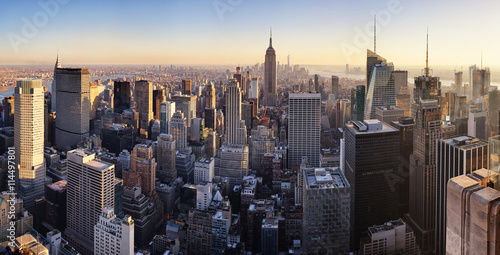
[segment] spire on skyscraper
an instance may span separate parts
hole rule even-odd
[[[272,27],[270,27],[270,43],[269,48],[272,48]]]
[[[60,68],[61,68],[61,64],[58,57],[58,53],[57,56],[55,65],[55,69]]]
[[[428,27],[427,29],[427,34],[426,49],[426,61],[425,76],[428,77],[430,72],[429,70],[428,59]]]
[[[376,20],[376,14],[374,17],[374,53],[376,53],[376,23],[377,25]]]

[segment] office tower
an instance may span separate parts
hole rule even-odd
[[[113,104],[114,112],[117,113],[121,113],[125,110],[130,108],[131,106],[131,91],[130,82],[126,81],[115,81],[114,83],[113,100]]]
[[[264,67],[264,82],[263,105],[270,106],[278,106],[279,104],[277,96],[277,78],[276,57],[276,53],[272,45],[272,34],[271,34],[269,47],[266,51]]]
[[[214,166],[215,160],[212,158],[204,158],[202,157],[195,162],[194,173],[194,184],[198,184],[202,183],[211,182],[214,176]]]
[[[204,117],[205,123],[205,127],[213,129],[215,129],[216,125],[216,109],[214,108],[205,108],[204,112],[205,114],[205,119]]]
[[[454,122],[456,117],[456,101],[457,97],[456,96],[457,94],[453,92],[447,92],[444,97],[440,97],[439,104],[441,106],[442,112],[442,120],[446,122],[446,123],[450,122]]]
[[[225,118],[225,142],[232,144],[246,144],[246,128],[243,122],[242,126],[241,109],[241,92],[237,82],[233,78],[229,83],[226,89],[225,96],[226,103]]]
[[[187,245],[188,255],[206,255],[211,254],[212,244],[212,220],[213,214],[207,211],[195,209],[189,211],[188,218],[187,239]]]
[[[206,152],[207,156],[208,157],[212,158],[216,156],[217,149],[217,145],[216,140],[217,140],[216,136],[216,132],[211,129],[209,129],[209,130],[207,133],[207,139],[205,143],[206,148]]]
[[[400,107],[400,108],[404,109],[404,116],[409,117],[411,116],[411,96],[409,92],[409,86],[404,86],[400,88],[400,94],[397,94],[396,97],[396,106]]]
[[[362,232],[374,225],[394,219],[398,217],[399,186],[393,182],[387,181],[387,177],[396,175],[398,170],[399,132],[394,128],[378,120],[366,120],[363,122],[355,121],[347,125],[344,131],[345,147],[345,174],[350,185],[351,189],[351,207],[350,220],[353,227],[351,238],[351,246],[352,250],[356,250],[359,244]]]
[[[377,107],[376,110],[376,119],[377,119],[388,124],[389,124],[394,121],[397,121],[400,117],[404,117],[404,110],[396,106],[389,106],[387,107]]]
[[[410,162],[410,156],[413,151],[413,136],[414,122],[413,118],[409,117],[400,117],[397,121],[393,121],[390,123],[388,123],[398,130],[400,139],[399,144],[399,150],[398,159],[399,165],[397,174],[391,178],[398,181],[399,187],[399,210],[399,217],[402,217],[409,212],[409,184]]]
[[[453,89],[457,95],[458,96],[464,96],[465,94],[465,92],[463,86],[463,72],[461,71],[457,72],[455,72],[455,81]]]
[[[486,111],[485,111],[472,108],[469,110],[468,121],[468,129],[467,134],[470,136],[479,138],[485,140],[487,140],[488,136],[487,129],[487,115]]]
[[[320,94],[314,93],[291,93],[289,96],[289,109],[288,132],[288,147],[289,151],[288,156],[288,166],[300,165],[302,157],[307,157],[311,167],[320,167],[320,130],[321,108],[321,98]]]
[[[135,108],[139,114],[139,127],[141,136],[148,137],[149,133],[149,125],[151,120],[154,119],[152,107],[152,102],[153,92],[152,83],[145,80],[135,81],[135,94],[134,96]]]
[[[194,166],[196,158],[197,157],[193,154],[192,147],[186,147],[186,148],[178,150],[176,154],[176,165],[177,175],[183,179],[184,183],[193,183],[194,177]]]
[[[255,254],[259,253],[261,250],[262,236],[261,238],[262,230],[262,223],[263,219],[274,216],[273,214],[275,209],[273,200],[261,199],[253,199],[250,203],[248,207],[247,222],[247,230],[242,230],[247,233],[247,238],[246,245],[248,246],[248,250]]]
[[[396,95],[398,94],[402,94],[401,92],[401,88],[404,87],[408,87],[408,71],[402,70],[395,70],[393,73],[394,77],[395,91]]]
[[[100,104],[100,99],[98,89],[98,85],[96,81],[92,82],[90,82],[89,94],[90,106],[90,119],[94,119],[96,118],[97,110]]]
[[[94,254],[124,255],[134,255],[134,222],[131,216],[127,216],[122,219],[118,218],[111,207],[104,207],[98,221],[94,228]]]
[[[388,254],[398,254],[417,255],[421,253],[416,241],[413,231],[403,220],[399,219],[397,220],[392,220],[382,225],[376,225],[368,228],[368,237],[361,240],[359,253],[365,255]]]
[[[128,150],[123,150],[123,151],[119,153],[118,158],[118,162],[120,162],[122,166],[122,170],[126,170],[130,169],[130,154]]]
[[[451,179],[447,186],[446,229],[446,254],[454,255],[465,254],[486,254],[490,255],[497,254],[500,249],[500,244],[498,240],[499,227],[498,223],[500,219],[498,212],[499,206],[500,193],[497,187],[493,188],[489,186],[491,182],[498,183],[498,173],[482,169],[474,171],[472,174],[458,176]]]
[[[139,128],[139,113],[134,109],[127,109],[125,110],[124,110],[121,116],[122,116],[122,122],[125,124],[133,126],[137,131]]]
[[[151,129],[151,134],[149,138],[149,139],[153,140],[153,141],[157,139],[157,138],[161,133],[161,125],[159,120],[157,119],[156,119],[152,122]]]
[[[45,216],[45,220],[51,227],[62,230],[66,229],[67,221],[66,223],[67,203],[67,180],[63,180],[50,184],[45,187],[45,193],[46,203],[45,207],[46,209]]]
[[[446,223],[447,185],[449,180],[457,176],[469,174],[476,170],[487,168],[488,152],[488,143],[474,137],[462,136],[458,137],[438,140],[437,145],[436,195],[436,241],[435,254],[446,254]]]
[[[270,218],[266,217],[266,218],[262,220],[262,231],[261,235],[262,239],[261,243],[262,250],[261,254],[264,255],[269,255],[278,254],[278,244],[279,238],[278,240],[279,226],[279,220],[276,218],[272,217]]]
[[[376,115],[376,108],[382,106],[392,106],[396,105],[396,96],[393,71],[394,71],[394,67],[391,62],[387,64],[385,63],[374,65],[372,68],[370,82],[370,84],[368,84],[368,88],[366,96],[365,111],[365,119],[374,119]]]
[[[332,94],[336,95],[336,96],[338,95],[339,87],[339,77],[337,76],[333,76],[332,74]]]
[[[122,218],[124,216],[123,211],[123,199],[124,189],[123,180],[115,177],[114,184],[115,192],[114,205],[115,203],[114,210],[114,211],[117,216],[118,217]]]
[[[25,208],[32,213],[34,213],[35,207],[35,200],[44,196],[44,186],[46,173],[44,157],[44,95],[41,80],[18,80],[14,96],[15,105],[14,124],[14,137],[16,173],[16,192],[23,198]]]
[[[339,106],[340,106],[337,111],[339,118],[339,123],[337,124],[339,128],[341,128],[345,125],[344,124],[350,121],[351,113],[351,101],[348,99],[340,99],[339,102],[340,102]]]
[[[153,91],[153,103],[152,101],[153,109],[153,113],[154,119],[159,120],[160,120],[161,108],[161,103],[165,102],[166,98],[165,93],[165,89],[162,87],[159,88],[154,90]]]
[[[303,223],[302,238],[305,254],[345,254],[349,252],[350,220],[351,188],[344,175],[340,170],[332,168],[308,168],[300,170],[303,175]]]
[[[319,93],[319,78],[318,74],[315,74],[314,79],[314,89],[316,90],[313,90],[317,93]]]
[[[192,89],[192,84],[191,80],[184,80],[183,78],[182,83],[182,94],[187,95],[191,95]]]
[[[470,99],[474,100],[488,94],[489,89],[490,85],[490,72],[489,68],[482,69],[478,69],[474,67],[471,71],[471,80],[470,87],[471,85],[472,94]]]
[[[134,245],[138,247],[142,247],[146,245],[150,242],[159,226],[163,223],[162,215],[163,213],[163,207],[157,198],[145,196],[142,192],[141,188],[137,186],[132,187],[124,186],[123,203],[123,211],[125,215],[130,215],[134,221]]]
[[[410,193],[410,197],[409,214],[406,221],[414,231],[423,254],[429,254],[434,248],[434,244],[436,189],[436,161],[437,157],[436,146],[437,141],[442,138],[441,123],[441,111],[437,100],[422,99],[416,109],[416,113],[413,137],[413,153],[410,157],[410,185],[409,189]]]
[[[458,118],[458,116],[455,120],[455,134],[458,136],[463,136],[468,134],[468,119],[467,117],[463,118]]]
[[[153,196],[155,187],[156,170],[155,167],[155,160],[153,156],[153,150],[151,142],[141,144],[137,144],[134,148],[131,154],[130,169],[123,171],[123,177],[124,185],[128,187],[141,187],[142,193],[149,197]]]
[[[196,118],[197,96],[195,95],[172,95],[171,97],[171,101],[175,102],[176,110],[174,111],[181,111],[186,119],[187,123],[187,126],[190,127],[191,123],[191,119]]]
[[[254,98],[258,99],[259,97],[259,88],[258,79],[257,77],[253,77],[251,81],[251,87],[250,91],[249,98]]]
[[[258,126],[257,129],[251,130],[251,136],[249,140],[250,154],[250,168],[255,171],[259,171],[261,168],[261,161],[264,154],[273,152],[276,145],[276,138],[272,136],[272,132],[267,127],[263,126]]]
[[[215,161],[215,167],[214,172],[216,176],[227,177],[229,178],[230,188],[234,188],[234,185],[240,184],[244,176],[248,176],[248,146],[244,145],[228,144],[223,144],[219,149],[216,156]]]
[[[187,147],[187,122],[185,117],[184,119],[184,114],[178,111],[173,114],[169,123],[169,132],[167,133],[171,134],[176,142],[176,148],[178,149],[182,149],[186,147]]]
[[[171,134],[159,134],[157,142],[157,153],[156,153],[158,161],[158,167],[157,171],[159,180],[167,180],[170,184],[170,182],[174,182],[177,178],[177,172],[175,167],[176,163],[175,159],[176,157],[176,142]]]
[[[14,108],[15,110],[14,96],[5,96],[2,103],[3,107],[3,117],[2,115],[3,122],[3,126],[6,127],[13,127],[14,125],[14,112],[15,114]]]
[[[216,98],[215,85],[211,82],[210,82],[206,85],[205,86],[205,99],[206,103],[205,104],[205,108],[216,108]]]
[[[379,65],[383,63],[387,64],[387,63],[386,59],[380,56],[374,52],[368,49],[367,50],[367,55],[366,74],[366,83],[367,89],[365,90],[369,91],[369,87],[372,82],[371,83],[373,68],[374,70],[375,65]]]
[[[365,98],[365,86],[359,84],[356,88],[351,90],[351,115],[350,119],[354,121],[362,121],[364,120]]]
[[[191,143],[200,143],[203,139],[204,141],[203,133],[205,126],[204,122],[205,122],[203,118],[196,118],[192,119],[190,134],[190,138],[189,139]]]
[[[124,150],[132,150],[135,144],[136,134],[134,128],[125,124],[111,124],[101,129],[102,148],[103,147],[109,150],[109,152],[113,153],[117,155]]]
[[[217,193],[213,200],[223,204],[220,209],[218,208],[212,218],[212,254],[222,254],[228,246],[228,237],[232,222],[232,213],[231,205],[228,199],[222,199],[222,196],[220,196],[220,193]]]
[[[176,111],[176,109],[175,102],[171,101],[165,101],[160,104],[160,128],[161,132],[166,133],[170,132],[169,131],[169,123],[171,119],[171,118]]]
[[[94,227],[98,220],[103,208],[108,207],[114,208],[114,188],[115,168],[113,164],[104,162],[95,158],[95,154],[86,152],[81,149],[78,149],[67,152],[68,168],[67,191],[67,227],[65,231],[65,235],[68,242],[78,251],[83,254],[92,254],[94,238]]]
[[[89,82],[89,70],[86,68],[60,68],[56,70],[55,76],[57,88],[57,101],[56,110],[57,114],[56,123],[56,146],[64,150],[68,150],[73,147],[89,134],[90,101],[89,96],[90,89]]]

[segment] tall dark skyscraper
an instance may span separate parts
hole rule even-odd
[[[435,241],[434,236],[435,225],[436,189],[436,144],[438,140],[442,138],[441,121],[441,110],[437,100],[421,99],[417,108],[413,136],[413,153],[410,157],[410,184],[409,188],[410,196],[409,215],[406,221],[413,229],[419,245],[423,254],[431,254],[434,249],[434,245]]]
[[[264,67],[264,82],[263,105],[274,106],[280,105],[277,101],[277,74],[276,57],[276,53],[272,45],[272,34],[271,34],[269,47],[266,51]]]
[[[314,79],[314,84],[315,92],[319,93],[319,78],[318,74],[315,74]]]
[[[162,87],[159,88],[154,90],[153,91],[153,103],[152,101],[153,108],[152,106],[153,111],[153,115],[154,119],[160,120],[160,113],[161,103],[165,102],[166,99],[165,94],[165,89]]]
[[[359,84],[356,88],[351,90],[351,120],[362,121],[364,120],[365,98],[365,86]]]
[[[122,113],[125,109],[129,109],[131,106],[131,89],[130,82],[126,81],[117,81],[115,82],[114,83],[114,92],[113,96],[114,110],[115,113]]]
[[[90,95],[89,70],[86,68],[58,68],[55,72],[57,102],[56,107],[57,116],[56,121],[56,147],[64,150],[68,150],[84,139],[84,137],[89,135],[90,103]]]
[[[149,125],[150,121],[154,118],[152,108],[153,89],[151,83],[144,80],[135,82],[135,90],[134,101],[136,105],[135,109],[136,109],[139,114],[139,125],[141,136],[147,136],[149,133]]]
[[[351,250],[356,250],[360,242],[363,231],[376,224],[382,223],[398,217],[398,212],[399,186],[392,182],[388,181],[388,177],[397,173],[398,169],[399,133],[396,129],[381,121],[371,119],[363,122],[355,121],[346,125],[344,136],[345,142],[345,174],[351,187],[351,215],[350,219],[352,228],[351,235]]]
[[[339,77],[337,76],[332,76],[332,94],[336,95],[336,96],[338,95],[339,85]]]

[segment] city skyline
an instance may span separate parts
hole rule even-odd
[[[290,53],[292,64],[343,65],[363,65],[366,49],[373,49],[373,16],[377,13],[377,52],[392,60],[397,66],[425,66],[425,31],[429,26],[429,44],[430,66],[454,66],[458,69],[474,64],[481,65],[481,52],[483,52],[483,66],[500,67],[493,59],[500,59],[500,53],[496,53],[494,44],[500,37],[492,33],[485,24],[495,23],[496,15],[490,15],[500,4],[489,1],[484,5],[466,1],[452,2],[421,2],[398,0],[378,2],[364,1],[354,4],[343,1],[286,2],[242,1],[193,1],[188,3],[177,1],[154,1],[143,3],[111,1],[107,3],[47,0],[39,2],[23,3],[10,2],[5,4],[9,12],[2,13],[0,20],[4,25],[0,30],[5,36],[0,37],[0,47],[5,50],[0,65],[52,64],[54,56],[57,52],[64,57],[64,63],[93,64],[162,64],[195,65],[247,64],[262,63],[264,59],[262,48],[255,45],[267,45],[269,26],[273,27],[274,46],[278,62],[285,64]],[[35,32],[23,33],[24,24],[34,24]],[[459,39],[454,31],[463,31],[464,36]],[[258,13],[261,19],[251,19]],[[468,13],[465,17],[456,13]]]

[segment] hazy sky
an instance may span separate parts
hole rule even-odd
[[[378,12],[377,43],[377,52],[396,65],[425,66],[425,33],[428,25],[430,48],[429,53],[431,66],[466,66],[481,63],[481,48],[484,53],[484,66],[500,67],[500,34],[497,30],[500,20],[498,13],[500,1],[443,0],[439,1],[422,0],[333,0],[328,1],[258,0],[173,0],[151,1],[125,0],[104,1],[52,0],[27,1],[2,1],[0,11],[0,64],[53,64],[58,49],[63,64],[251,64],[264,61],[264,55],[269,43],[269,26],[273,27],[273,45],[276,50],[278,62],[285,63],[289,52],[292,64],[315,64],[334,65],[338,64],[365,65],[366,48],[373,49],[372,31],[373,14]],[[33,25],[37,31],[31,31],[26,23]],[[39,3],[51,3],[48,9]]]

